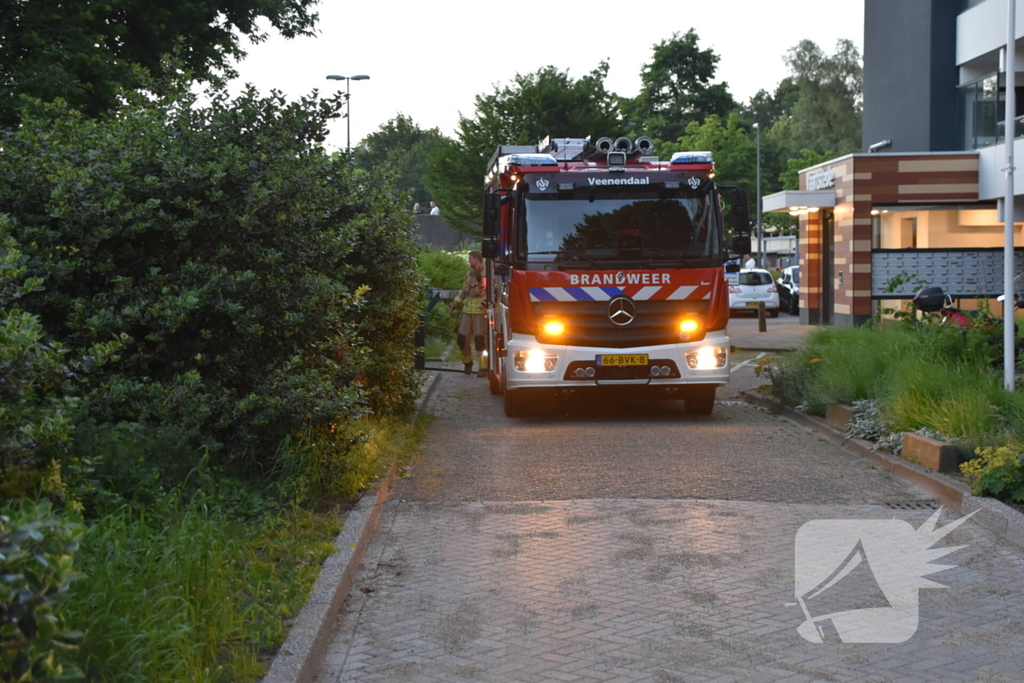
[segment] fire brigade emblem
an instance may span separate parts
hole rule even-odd
[[[626,280],[625,273],[620,271],[615,276],[616,284],[625,284]]]
[[[545,191],[549,185],[549,181],[543,178],[536,180],[535,186],[538,191]]]
[[[621,296],[612,299],[609,303],[608,314],[609,320],[614,324],[620,326],[627,325],[634,321],[636,314],[635,304],[629,297]]]
[[[691,177],[687,182],[692,189],[696,190],[700,184],[700,180],[696,177]]]

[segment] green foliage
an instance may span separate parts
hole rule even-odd
[[[775,397],[791,405],[801,405],[811,413],[823,414],[827,403],[851,404],[861,400],[877,400],[887,431],[898,432],[928,429],[970,447],[1024,437],[1024,395],[1005,391],[991,366],[1001,350],[992,341],[992,332],[980,327],[966,331],[948,326],[899,323],[871,329],[821,329],[811,334],[799,349],[767,369]]]
[[[854,413],[847,427],[846,436],[850,438],[861,439],[874,442],[873,448],[884,448],[898,455],[902,449],[902,432],[893,431],[890,425],[890,421],[882,414],[878,400],[865,399],[853,402]]]
[[[696,32],[691,29],[684,34],[674,33],[670,39],[663,40],[653,47],[652,60],[641,70],[642,90],[634,100],[622,100],[623,112],[627,120],[637,122],[644,133],[660,140],[675,140],[685,134],[689,134],[688,126],[703,121],[713,115],[726,118],[737,106],[725,83],[712,84],[720,58],[710,49],[700,49]]]
[[[27,495],[26,475],[20,467],[37,467],[50,458],[59,456],[69,440],[72,430],[70,416],[76,405],[76,398],[63,394],[63,385],[72,378],[72,369],[66,362],[66,351],[61,344],[47,340],[38,317],[13,306],[23,297],[41,290],[41,278],[26,276],[27,261],[10,233],[13,225],[7,216],[0,214],[0,338],[0,473],[0,499]],[[97,358],[99,352],[94,349],[92,358]]]
[[[232,101],[218,90],[204,109],[184,86],[159,101],[130,97],[118,116],[89,121],[60,105],[48,106],[3,136],[0,160],[0,213],[11,215],[0,238],[14,241],[23,254],[27,276],[42,284],[19,298],[18,305],[42,325],[40,340],[56,339],[83,365],[77,376],[87,415],[98,423],[172,423],[223,458],[264,466],[282,438],[305,427],[323,428],[371,410],[386,413],[407,410],[419,389],[412,371],[412,335],[420,290],[414,259],[414,239],[393,186],[384,179],[352,169],[343,158],[329,156],[314,144],[324,138],[326,122],[337,113],[338,102],[305,99],[289,104],[279,94],[261,98],[251,88]]]
[[[722,184],[735,185],[750,190],[756,187],[756,142],[743,127],[737,114],[731,114],[725,119],[717,115],[711,115],[702,121],[694,121],[687,125],[685,135],[679,138],[678,143],[658,146],[658,153],[663,158],[668,158],[676,151],[704,150],[713,152],[715,163],[716,181]]]
[[[427,188],[442,209],[449,224],[458,229],[472,229],[480,225],[482,208],[482,180],[488,162],[498,146],[535,144],[547,135],[558,137],[614,136],[620,134],[623,129],[614,98],[605,88],[604,82],[608,72],[608,64],[603,62],[594,71],[574,80],[568,72],[549,66],[532,73],[517,75],[510,84],[495,87],[494,93],[478,95],[475,99],[475,111],[472,117],[460,117],[456,140],[444,140],[428,159]]]
[[[979,496],[991,496],[1024,504],[1024,451],[1018,446],[1001,446],[996,448],[990,447],[976,449],[977,458],[961,464],[959,469],[973,482],[972,494]]]
[[[119,87],[146,88],[153,85],[146,75],[159,76],[175,70],[161,60],[174,52],[181,61],[179,66],[203,80],[215,79],[218,72],[232,76],[231,62],[245,55],[240,44],[242,35],[257,42],[266,38],[266,24],[287,38],[311,35],[317,15],[310,11],[316,0],[192,0],[186,6],[176,2],[146,3],[139,0],[108,0],[103,3],[59,3],[0,0],[0,87],[0,127],[14,126],[18,119],[19,96],[24,95],[49,101],[59,97],[92,117],[118,105]]]
[[[0,680],[21,682],[30,681],[68,680],[81,677],[81,672],[68,662],[81,634],[65,628],[62,606],[71,583],[77,576],[73,573],[74,559],[82,532],[81,524],[63,520],[51,510],[49,504],[19,501],[0,509],[0,638]]]
[[[457,290],[461,289],[468,269],[466,254],[448,252],[443,250],[421,251],[418,260],[420,272],[426,279],[429,287],[442,289]]]
[[[385,168],[394,173],[396,190],[400,193],[410,195],[412,202],[420,203],[422,207],[427,207],[432,197],[423,184],[427,169],[427,157],[446,140],[437,128],[423,130],[408,116],[399,113],[395,118],[380,126],[378,130],[365,137],[353,152],[354,162],[358,167],[368,171]]]
[[[410,426],[396,418],[374,418],[362,420],[330,433],[316,433],[309,431],[282,444],[279,458],[283,497],[299,502],[354,497],[376,478],[382,477],[393,463],[407,459],[414,453],[423,434],[419,422]],[[339,441],[348,441],[351,445],[343,451],[337,447]]]
[[[812,150],[804,148],[800,150],[799,155],[786,160],[786,171],[779,175],[779,180],[784,190],[799,190],[799,172],[803,169],[820,164],[835,157],[835,154],[830,150],[820,154]]]
[[[334,515],[316,516],[296,508],[286,508],[276,514],[243,523],[228,513],[222,504],[199,492],[187,502],[172,495],[142,513],[127,505],[97,520],[83,540],[78,559],[89,580],[77,584],[64,609],[70,623],[86,634],[76,660],[93,681],[178,681],[253,680],[265,671],[258,657],[284,640],[287,619],[301,609],[323,560],[335,549],[327,540],[339,529]]]
[[[797,157],[804,148],[822,154],[830,150],[841,155],[861,150],[862,93],[863,89],[861,54],[850,40],[839,39],[834,55],[827,55],[812,41],[805,39],[789,51],[786,60],[797,92],[790,115],[781,117],[773,126],[769,134],[789,157]]]
[[[774,94],[762,89],[740,108],[740,117],[744,123],[750,125],[757,122],[761,127],[762,131],[768,131],[780,119],[791,114],[799,94],[799,89],[792,77],[786,77],[777,85]]]
[[[125,501],[138,508],[149,505],[164,497],[179,482],[185,481],[201,456],[195,446],[196,436],[172,424],[150,424],[134,422],[123,422],[115,424],[98,424],[93,420],[85,420],[75,425],[74,439],[69,450],[72,462],[88,462],[92,470],[89,474],[95,485],[82,491],[80,496],[90,512],[111,503],[118,505]]]

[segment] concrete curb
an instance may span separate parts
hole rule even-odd
[[[973,519],[1006,541],[1024,550],[1024,515],[1009,506],[990,498],[973,496],[966,485],[935,472],[915,463],[911,463],[891,454],[872,450],[872,443],[864,440],[847,438],[845,434],[824,420],[792,409],[777,402],[749,391],[744,391],[739,394],[748,402],[785,416],[797,423],[815,430],[833,442],[871,461],[879,467],[900,478],[920,486],[932,494],[946,506],[962,514],[969,514],[978,510]]]
[[[335,618],[350,590],[387,498],[395,473],[394,466],[376,485],[362,494],[354,507],[346,517],[343,529],[334,542],[338,550],[325,561],[309,598],[292,625],[287,638],[276,654],[267,673],[262,679],[262,683],[309,683],[315,676],[332,638]],[[424,412],[439,383],[441,373],[433,373],[426,383],[416,404],[416,413]]]

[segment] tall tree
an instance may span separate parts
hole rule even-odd
[[[727,83],[713,83],[720,58],[710,48],[701,50],[696,32],[691,28],[686,34],[675,33],[672,37],[655,45],[651,62],[644,66],[641,73],[642,87],[640,94],[632,100],[623,100],[622,107],[628,119],[639,124],[643,132],[661,140],[674,141],[684,134],[687,126],[693,121],[702,122],[710,115],[726,116],[736,108],[736,103],[729,91]]]
[[[437,128],[427,130],[419,127],[412,118],[400,113],[396,117],[381,125],[379,129],[365,137],[354,151],[354,161],[357,166],[366,170],[372,170],[386,167],[392,169],[396,176],[396,189],[411,196],[412,201],[424,206],[433,198],[425,188],[424,180],[427,170],[427,157],[444,143],[445,138]]]
[[[55,0],[0,0],[0,127],[13,125],[18,121],[19,94],[49,101],[59,97],[92,117],[116,105],[119,85],[138,89],[146,81],[145,72],[158,77],[163,73],[162,59],[174,52],[182,67],[200,80],[209,80],[218,74],[231,75],[230,61],[245,55],[240,45],[241,35],[258,42],[267,38],[256,23],[262,18],[286,38],[311,34],[317,15],[309,10],[318,0],[157,0],[106,0],[102,2],[59,2]]]
[[[798,156],[804,148],[820,154],[830,150],[838,155],[858,151],[861,145],[862,101],[862,62],[858,49],[850,40],[840,39],[833,55],[826,55],[813,41],[803,40],[788,52],[786,60],[798,93],[790,115],[779,120],[773,133],[789,156]]]
[[[767,131],[782,117],[791,115],[794,106],[799,95],[799,89],[792,77],[786,77],[779,83],[773,94],[763,89],[750,98],[740,109],[740,119],[745,124],[751,125],[757,122],[761,127],[762,131]]]
[[[715,160],[716,179],[719,183],[738,186],[749,189],[754,187],[756,182],[756,143],[741,124],[738,115],[733,114],[724,120],[719,115],[711,115],[702,122],[692,121],[687,127],[684,135],[674,144],[670,143],[658,149],[659,155],[664,158],[677,151],[692,151],[699,150],[712,152]]]
[[[494,93],[476,96],[474,116],[460,118],[456,140],[441,144],[428,159],[427,187],[453,226],[460,228],[479,225],[482,199],[482,180],[488,162],[498,146],[533,144],[548,135],[555,137],[617,136],[624,130],[613,96],[604,88],[609,64],[602,62],[593,71],[575,80],[566,72],[549,65],[533,73],[517,75],[508,85],[495,87]]]

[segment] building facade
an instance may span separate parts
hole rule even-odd
[[[763,211],[786,211],[800,217],[801,322],[811,324],[861,325],[888,299],[909,299],[921,285],[937,285],[959,299],[988,299],[1002,293],[1002,198],[1005,192],[1004,79],[1001,73],[1006,37],[1007,1],[1017,2],[1017,112],[1024,112],[1024,0],[865,0],[863,153],[846,155],[800,172],[800,191],[777,193],[764,198]],[[1015,246],[1021,247],[1024,218],[1024,166],[1015,173]],[[1015,158],[1024,160],[1024,115],[1013,126]],[[1018,269],[1024,269],[1024,253],[1017,253]]]

